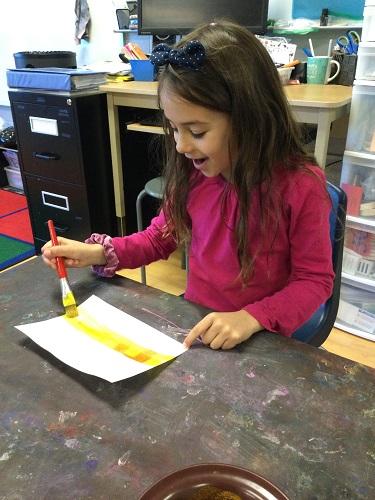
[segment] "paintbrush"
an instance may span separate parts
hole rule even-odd
[[[66,315],[69,319],[78,316],[78,312],[75,299],[70,287],[70,285],[68,281],[67,274],[63,258],[61,257],[56,257],[56,261],[58,273],[59,277],[62,296],[62,300]],[[53,222],[52,220],[48,220],[48,227],[53,247],[59,245],[56,234]]]

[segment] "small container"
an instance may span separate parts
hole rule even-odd
[[[22,190],[24,189],[20,171],[16,169],[9,167],[3,167],[6,172],[9,186]]]
[[[348,274],[353,275],[357,272],[358,264],[361,258],[361,255],[356,253],[354,251],[344,247],[343,256],[342,270]]]
[[[149,60],[129,60],[132,69],[133,77],[134,75],[134,80],[139,81],[154,81],[155,67]]]
[[[333,58],[340,63],[341,68],[336,80],[335,81],[337,85],[353,86],[354,81],[355,77],[358,58],[356,54],[348,54],[334,53]]]
[[[18,153],[19,152],[7,150],[9,151],[3,151],[3,153],[10,165],[15,168],[19,169],[19,164]]]
[[[360,259],[359,263],[358,264],[357,273],[364,276],[369,277],[371,277],[373,273],[375,265],[375,261],[364,259]]]
[[[293,70],[293,67],[289,68],[288,67],[286,68],[278,68],[277,70],[279,74],[279,76],[281,80],[282,85],[286,85],[289,82],[291,74]]]
[[[322,13],[320,17],[320,26],[328,26],[328,8],[324,8],[323,10],[322,8]]]

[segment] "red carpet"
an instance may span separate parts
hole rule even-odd
[[[0,271],[10,266],[18,263],[34,255],[35,251],[29,213],[25,196],[0,189]]]
[[[2,217],[0,215],[0,233],[32,244],[34,243],[29,214],[27,207],[17,212],[12,213]],[[20,194],[15,196],[21,196]]]
[[[25,195],[17,194],[0,188],[0,217],[10,214],[19,210],[27,208],[27,203]]]

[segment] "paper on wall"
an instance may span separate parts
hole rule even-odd
[[[78,306],[79,315],[75,318],[67,318],[66,315],[39,322],[15,326],[21,331],[42,347],[69,366],[86,373],[114,382],[139,374],[174,358],[186,351],[182,344],[135,318],[114,307],[94,295]]]

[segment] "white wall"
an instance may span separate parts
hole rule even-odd
[[[55,50],[72,51],[77,53],[77,62],[79,66],[105,60],[117,61],[122,44],[122,36],[112,31],[118,27],[115,12],[115,6],[112,0],[88,0],[91,16],[91,34],[90,43],[75,44],[74,38],[75,28],[75,0],[8,0],[1,13],[0,32],[0,116],[3,116],[1,105],[9,106],[6,79],[6,69],[15,67],[13,53],[27,51],[42,51]]]
[[[268,18],[271,19],[277,20],[281,19],[286,20],[290,20],[292,17],[292,6],[293,0],[269,0]]]
[[[15,67],[13,53],[27,51],[38,51],[59,50],[76,52],[78,66],[106,60],[111,61],[117,61],[123,40],[122,35],[112,32],[118,27],[115,12],[116,7],[120,7],[121,0],[88,0],[91,17],[90,43],[84,42],[77,46],[74,41],[75,23],[75,15],[74,10],[75,0],[8,0],[1,13],[0,31],[0,115],[6,120],[10,119],[6,79],[6,69]],[[269,18],[278,19],[291,19],[292,0],[269,0]]]

